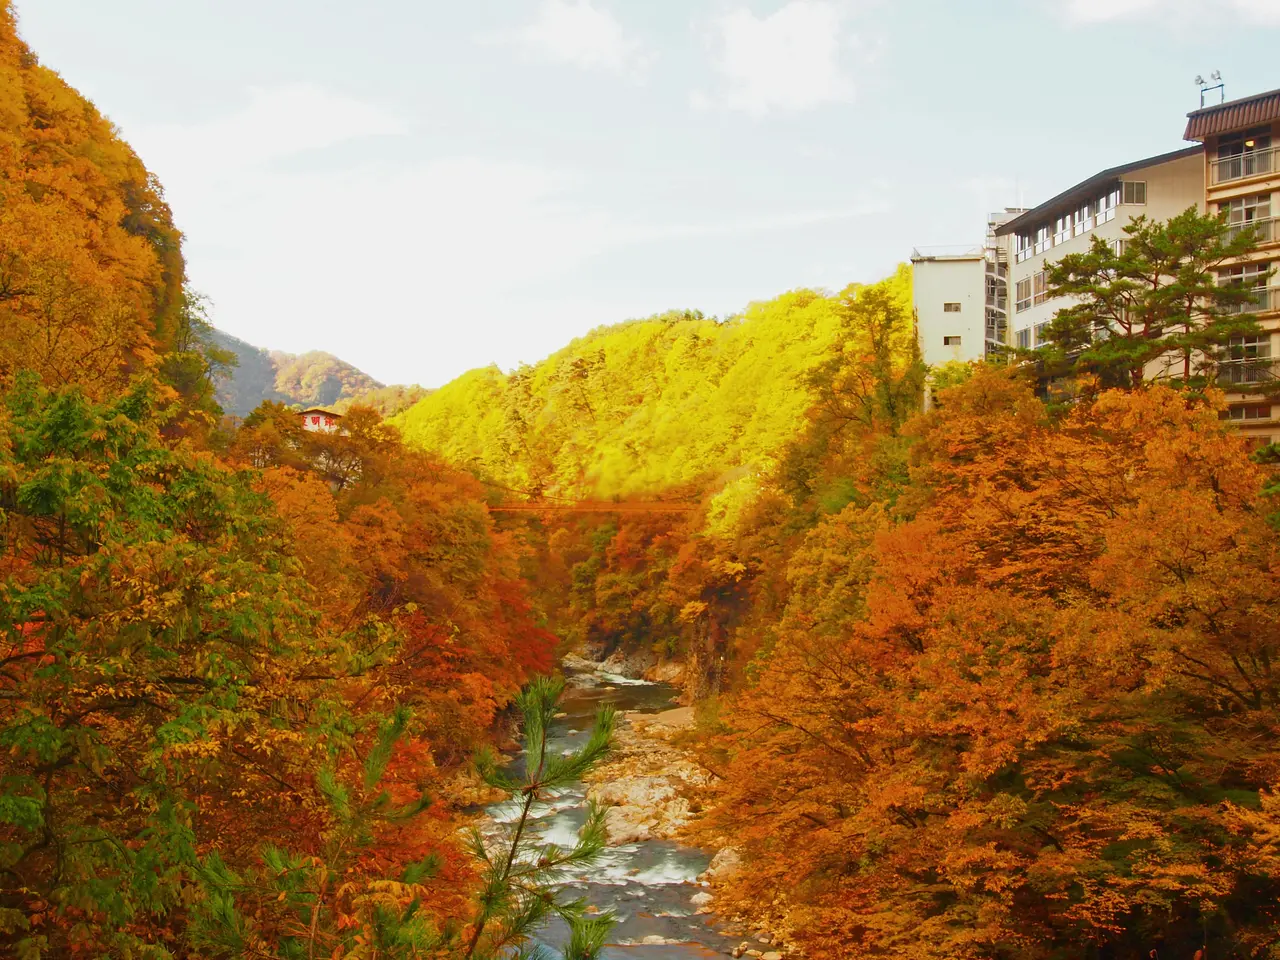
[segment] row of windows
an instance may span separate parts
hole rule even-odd
[[[1064,215],[1032,232],[1020,233],[1015,238],[1015,262],[1021,262],[1067,241],[1114,219],[1120,203],[1141,205],[1147,203],[1147,185],[1145,181],[1124,181],[1115,188],[1071,212]]]
[[[1233,421],[1264,420],[1271,420],[1271,404],[1244,404],[1231,406],[1221,414],[1221,419]]]
[[[1015,313],[1019,313],[1050,300],[1047,272],[1042,270],[1031,276],[1015,282]],[[1273,267],[1273,263],[1252,263],[1219,271],[1219,280],[1223,283],[1236,282],[1249,289],[1263,291],[1267,290],[1267,275]],[[1119,254],[1123,253],[1124,240],[1112,241],[1113,249]],[[1259,305],[1266,309],[1267,304],[1260,301]]]
[[[1032,276],[1017,282],[1015,293],[1015,313],[1029,309],[1033,306],[1046,302],[1049,298],[1049,287],[1047,277],[1047,271],[1040,271]]]
[[[1248,223],[1260,220],[1265,220],[1271,218],[1271,194],[1260,194],[1233,199],[1220,203],[1218,209],[1219,214],[1225,214],[1229,223],[1233,224]]]
[[[1020,349],[1038,348],[1047,342],[1046,333],[1049,323],[1046,321],[1016,332],[1016,346]]]

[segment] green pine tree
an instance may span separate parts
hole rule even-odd
[[[585,900],[563,900],[557,889],[569,870],[587,866],[601,855],[606,844],[605,809],[592,803],[575,847],[567,850],[553,844],[540,844],[529,831],[533,808],[581,779],[611,748],[615,718],[614,710],[607,706],[597,714],[591,736],[581,749],[561,755],[548,754],[548,731],[564,690],[564,680],[541,678],[533,682],[516,700],[523,716],[526,751],[525,776],[518,782],[501,773],[491,752],[478,755],[477,768],[488,783],[510,792],[518,806],[518,816],[507,826],[499,844],[487,843],[477,829],[472,835],[472,848],[481,866],[482,882],[471,934],[463,954],[469,960],[495,960],[500,957],[538,957],[546,954],[527,944],[538,924],[556,914],[570,926],[570,940],[562,954],[564,960],[595,960],[615,920],[610,914],[588,915]]]
[[[1258,247],[1257,233],[1228,224],[1224,218],[1202,215],[1193,207],[1163,223],[1140,216],[1124,228],[1126,239],[1116,246],[1095,235],[1087,252],[1068,255],[1048,267],[1049,297],[1071,297],[1077,302],[1058,311],[1046,331],[1048,346],[1036,351],[1047,376],[1096,375],[1104,386],[1136,387],[1142,383],[1149,363],[1163,358],[1166,364],[1159,380],[1196,387],[1213,382],[1220,362],[1229,357],[1231,339],[1259,331],[1250,310],[1270,273],[1258,273],[1244,282],[1224,276],[1229,267]]]

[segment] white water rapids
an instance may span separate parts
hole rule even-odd
[[[725,955],[736,942],[714,929],[707,915],[698,915],[691,897],[705,889],[696,879],[709,863],[707,854],[662,839],[609,847],[598,861],[564,885],[571,897],[583,896],[599,910],[611,909],[619,920],[602,955],[603,960],[693,960]],[[565,715],[552,722],[547,747],[553,754],[581,746],[587,738],[595,712],[601,705],[612,704],[618,709],[653,714],[673,707],[676,691],[670,686],[605,674],[579,674],[567,688],[561,708]],[[586,785],[578,783],[533,809],[533,828],[538,842],[572,847],[586,815]],[[556,919],[539,932],[538,941],[554,949],[562,945],[567,935],[564,924]],[[494,824],[511,822],[519,814],[511,801],[490,806],[485,813]],[[520,775],[522,756],[511,763],[513,774]]]

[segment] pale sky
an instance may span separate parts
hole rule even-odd
[[[877,279],[919,245],[979,242],[987,209],[1039,202],[1103,168],[1181,147],[1185,113],[1199,105],[1194,75],[1222,69],[1229,99],[1279,87],[1280,0],[363,0],[17,0],[20,31],[37,53],[113,120],[164,184],[185,242],[190,280],[211,299],[217,326],[262,347],[333,352],[381,380],[437,386],[473,366],[535,361],[595,326],[681,307],[723,317],[789,289]]]

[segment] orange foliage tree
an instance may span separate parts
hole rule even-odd
[[[1264,518],[1260,472],[1212,410],[1167,389],[1102,394],[1052,422],[1026,387],[1004,372],[980,368],[969,382],[942,394],[942,407],[917,423],[910,479],[895,504],[852,505],[816,526],[789,564],[792,593],[758,683],[736,702],[711,764],[724,773],[705,835],[740,845],[748,865],[726,887],[728,904],[760,908],[812,957],[1053,957],[1162,944],[1190,951],[1206,937],[1250,951],[1274,949],[1280,876],[1253,838],[1274,838],[1273,791],[1280,776],[1280,685],[1273,671],[1280,645],[1276,538]]]

